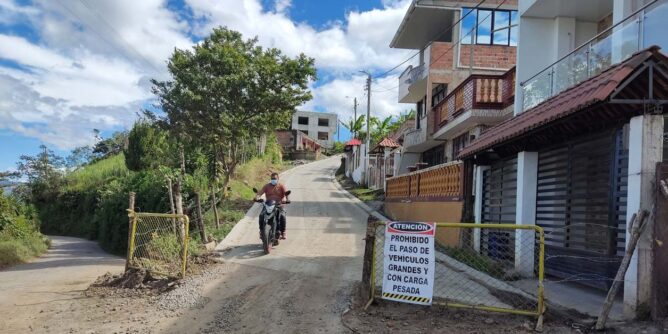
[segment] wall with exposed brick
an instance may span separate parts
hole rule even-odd
[[[453,48],[453,44],[449,42],[432,42],[430,50],[430,69],[453,69],[454,65],[454,55],[456,48]]]
[[[473,67],[501,69],[509,69],[515,65],[516,55],[516,47],[493,45],[461,45],[461,48],[459,65],[465,67],[470,66],[470,62],[471,48],[474,47],[473,54]]]
[[[293,131],[291,130],[280,130],[275,132],[276,136],[278,142],[281,147],[288,148],[294,148],[294,138]]]

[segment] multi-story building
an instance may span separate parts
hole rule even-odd
[[[476,179],[475,185],[465,197],[476,199],[468,206],[476,223],[510,223],[541,226],[545,232],[545,271],[547,275],[605,291],[609,288],[626,253],[634,253],[624,277],[623,290],[624,310],[627,316],[636,316],[649,311],[656,317],[668,316],[668,291],[663,284],[668,278],[668,253],[654,242],[668,237],[668,198],[658,194],[655,185],[668,176],[668,164],[665,107],[668,102],[668,57],[663,53],[668,44],[665,24],[668,20],[668,0],[520,0],[516,91],[514,117],[487,130],[457,155],[464,161],[465,179]],[[643,211],[648,213],[645,227],[635,250],[630,249],[633,217],[639,217]],[[517,232],[513,236],[517,251],[522,250],[519,241],[534,237],[532,233]],[[529,274],[535,269],[529,260],[527,268],[517,268]]]
[[[419,162],[431,166],[454,160],[459,150],[465,146],[486,127],[512,116],[514,73],[512,69],[515,63],[518,18],[516,1],[487,1],[480,5],[480,1],[415,0],[411,4],[390,45],[393,48],[419,50],[418,65],[408,66],[399,78],[398,102],[414,104],[417,115],[416,127],[405,136],[401,165],[397,166],[400,173],[406,173],[409,167]]]
[[[334,136],[337,130],[338,116],[332,113],[302,111],[298,111],[293,114],[292,121],[292,129],[301,131],[307,134],[311,138],[315,138],[324,148],[332,148],[334,144],[335,140]]]

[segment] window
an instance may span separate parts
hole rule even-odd
[[[319,139],[317,140],[329,140],[329,134],[326,132],[318,132],[317,138]]]
[[[442,101],[445,98],[447,89],[447,85],[443,84],[438,84],[437,86],[432,89],[432,108]]]
[[[419,101],[418,103],[417,101],[416,111],[417,109],[416,116],[416,128],[419,129],[420,129],[420,121],[424,112],[423,109],[424,109],[424,105],[423,101]]]
[[[299,117],[298,118],[298,124],[301,125],[308,125],[309,123],[309,119],[310,118],[301,116]]]
[[[467,145],[469,141],[469,133],[465,133],[453,139],[452,148],[452,160],[456,159],[460,151],[464,149]]]
[[[517,11],[481,9],[463,8],[462,13],[461,36],[462,44],[477,44],[517,46],[518,22],[518,16]]]
[[[318,126],[327,127],[329,126],[329,119],[325,118],[319,118],[318,121]]]
[[[439,145],[422,153],[422,162],[427,163],[429,167],[445,163],[445,149],[444,145]]]

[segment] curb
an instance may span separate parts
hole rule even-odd
[[[333,182],[338,190],[341,191],[349,198],[359,207],[369,214],[382,221],[392,221],[376,210],[370,207],[365,203],[355,196],[346,190],[339,182],[336,178],[336,175],[332,175]]]

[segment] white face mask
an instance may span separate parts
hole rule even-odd
[[[271,179],[270,183],[275,186],[276,184],[277,186],[278,181],[277,179]]]

